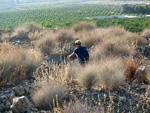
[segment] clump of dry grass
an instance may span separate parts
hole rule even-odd
[[[69,104],[64,106],[64,108],[63,113],[71,113],[69,112],[74,113],[90,113],[88,112],[93,113],[103,113],[104,112],[104,108],[97,106],[93,107],[95,106],[89,106],[87,102],[85,101],[86,102],[82,102],[79,100],[74,101],[76,102],[69,103]]]
[[[135,52],[134,48],[131,47],[125,44],[123,44],[118,40],[113,39],[115,40],[110,39],[112,40],[107,40],[104,42],[100,43],[90,51],[90,59],[93,60],[101,60],[99,59],[104,58],[108,56],[121,57],[133,56]]]
[[[73,31],[72,31],[68,29],[63,29],[65,30],[61,30],[59,31],[57,37],[56,35],[56,40],[62,44],[67,43],[73,43],[74,39],[75,40]]]
[[[89,30],[91,31],[86,32],[88,31],[85,31],[78,33],[79,39],[81,40],[82,44],[83,45],[87,47],[87,48],[91,48],[91,47],[96,45],[102,41],[101,36],[100,38],[99,34],[97,34],[96,30]]]
[[[94,65],[98,65],[98,71],[99,83],[102,87],[110,89],[118,88],[124,81],[125,79],[125,68],[121,59],[119,58],[108,58],[100,62],[98,63],[100,64],[96,64]]]
[[[79,84],[84,87],[88,89],[90,89],[95,86],[98,81],[97,74],[97,67],[94,65],[90,65],[92,64],[88,65],[84,67],[83,66],[81,70],[80,70],[78,75],[77,76],[78,81],[79,79]]]
[[[37,31],[35,32],[30,32],[28,35],[29,39],[32,41],[36,40],[40,38],[39,36],[39,32]]]
[[[142,36],[148,39],[149,37],[150,39],[150,29],[146,28],[148,29],[144,29],[141,34],[141,36]]]
[[[35,46],[40,49],[42,53],[46,54],[50,54],[56,52],[57,46],[57,41],[55,39],[55,34],[51,33],[51,34],[43,36],[42,38],[36,41]]]
[[[11,38],[11,36],[10,35],[6,33],[2,33],[1,37],[0,35],[0,40],[4,41],[5,40]]]
[[[126,79],[130,81],[132,81],[136,72],[137,68],[138,68],[139,64],[129,57],[127,58],[126,58],[124,62],[125,62],[126,71],[127,75],[126,73]]]
[[[0,76],[0,85],[7,85],[5,84],[10,83],[10,85],[15,84],[19,82],[19,80],[26,79],[27,79],[31,78],[33,73],[36,69],[36,68],[40,66],[42,61],[40,55],[40,53],[32,49],[26,49],[19,47],[11,45],[7,43],[3,43],[2,45],[1,43],[0,60],[0,71],[1,69]]]
[[[126,34],[127,32],[124,28],[117,26],[112,26],[107,28],[106,27],[105,32],[103,29],[103,34],[108,35],[111,37],[118,36],[120,37]]]
[[[41,28],[42,30],[41,26],[33,22],[26,22],[26,23],[14,29],[14,32],[13,32],[11,37],[17,37],[15,36],[22,38],[29,38],[29,36],[32,37],[30,36],[32,32],[33,33],[40,32]]]
[[[148,44],[148,41],[144,38],[139,35],[140,34],[128,32],[127,34],[121,37],[122,42],[126,43],[132,46],[142,46]]]
[[[38,88],[38,90],[34,90],[36,91],[32,92],[32,96],[31,96],[33,103],[34,101],[35,106],[41,109],[48,110],[53,109],[54,106],[55,108],[57,104],[57,108],[59,106],[63,106],[61,105],[65,102],[63,101],[68,98],[68,93],[65,88],[66,87],[61,84],[56,82],[57,81],[52,81],[48,80],[50,81],[41,82],[40,85],[41,88]]]
[[[80,32],[85,30],[86,31],[92,30],[96,28],[96,24],[93,22],[84,21],[80,21],[72,25],[72,29],[73,28],[75,32]]]

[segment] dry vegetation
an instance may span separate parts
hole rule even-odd
[[[52,29],[41,29],[41,27],[35,24],[31,23],[27,23],[24,25],[15,29],[11,35],[20,37],[20,39],[22,35],[30,39],[31,42],[26,49],[21,45],[19,46],[8,43],[1,43],[0,47],[0,85],[5,85],[9,83],[11,85],[17,84],[19,80],[33,78],[37,80],[38,88],[33,91],[31,97],[34,104],[37,108],[42,109],[48,110],[57,108],[57,110],[65,113],[69,113],[71,111],[74,113],[78,112],[79,113],[91,112],[96,113],[102,110],[101,105],[94,107],[87,103],[76,100],[68,96],[76,90],[80,91],[85,89],[90,91],[91,89],[104,88],[110,90],[118,89],[127,81],[132,81],[136,78],[135,74],[140,64],[136,62],[134,58],[138,46],[142,46],[148,44],[148,41],[137,33],[131,33],[127,31],[123,28],[114,26],[107,28],[96,28],[95,23],[82,21],[74,24],[71,28],[51,30]],[[80,66],[76,61],[72,61],[66,58],[59,64],[55,63],[58,61],[49,61],[41,60],[47,55],[51,56],[57,53],[61,55],[66,52],[69,54],[71,50],[75,48],[71,45],[73,44],[77,37],[79,39],[84,43],[82,44],[88,48],[90,55],[90,62],[84,66]],[[149,77],[148,72],[146,72],[147,79]],[[143,33],[147,35],[148,34],[144,33],[148,31],[143,31]],[[67,104],[64,104],[64,101],[67,101]]]
[[[41,108],[39,109],[44,109],[48,110],[52,109],[57,106],[60,105],[58,106],[62,106],[62,104],[64,101],[64,100],[68,98],[68,91],[66,91],[66,89],[62,84],[58,83],[55,81],[54,81],[48,80],[50,81],[45,81],[39,84],[40,88],[36,90],[32,93],[32,99],[36,107]]]
[[[3,43],[1,44],[0,57],[0,71],[1,69],[0,76],[0,85],[6,85],[6,83],[14,84],[18,82],[19,80],[24,79],[28,79],[32,77],[34,71],[36,71],[36,68],[40,66],[42,62],[41,55],[40,57],[40,52],[33,50],[35,49],[29,49],[31,48],[26,49],[21,47],[14,46],[8,43]]]

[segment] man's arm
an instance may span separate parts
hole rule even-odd
[[[70,56],[69,54],[69,58],[71,58],[75,56],[76,54],[74,51]]]

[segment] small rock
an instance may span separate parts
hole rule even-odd
[[[138,111],[138,113],[143,113],[143,111]]]
[[[139,89],[141,90],[145,90],[147,87],[148,86],[144,85]]]
[[[8,96],[5,95],[1,96],[2,101],[3,100],[6,100],[8,98],[6,97]]]
[[[130,86],[134,89],[138,87],[138,85],[134,83]]]
[[[0,111],[4,111],[5,109],[5,108],[4,104],[0,104]]]
[[[143,113],[148,113],[150,112],[146,109],[142,110],[145,112]]]
[[[12,99],[16,97],[14,91],[10,96],[9,101],[12,102],[14,100]]]
[[[25,94],[25,90],[24,87],[20,86],[21,87],[18,86],[13,89],[17,96],[20,96]]]
[[[121,101],[126,102],[126,97],[120,97]]]
[[[149,97],[150,97],[150,87],[149,85],[146,89],[146,96]]]
[[[24,87],[26,94],[30,93],[29,92],[29,87]]]
[[[6,106],[9,106],[10,108],[11,104],[9,101],[8,101],[6,101]]]
[[[27,97],[23,96],[19,97],[16,97],[13,99],[13,103],[10,108],[11,108],[12,111],[16,113],[25,112],[29,110],[30,110],[31,106],[31,104]]]

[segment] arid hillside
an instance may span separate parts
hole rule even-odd
[[[150,69],[149,71],[150,63],[150,47],[149,43],[150,33],[150,29],[147,28],[140,33],[135,33],[127,31],[124,28],[116,26],[112,26],[107,28],[97,28],[95,23],[84,21],[79,22],[75,23],[69,28],[57,28],[53,29],[43,28],[39,25],[32,22],[28,22],[11,30],[8,29],[0,30],[0,104],[0,113],[18,113],[22,112],[35,113],[47,112],[68,113],[110,113],[108,112],[120,113],[124,112],[126,113],[130,112],[143,113],[141,112],[150,113]],[[90,61],[83,66],[79,64],[76,57],[70,59],[68,56],[75,50],[74,43],[77,40],[81,40],[82,45],[87,47],[90,57]]]

